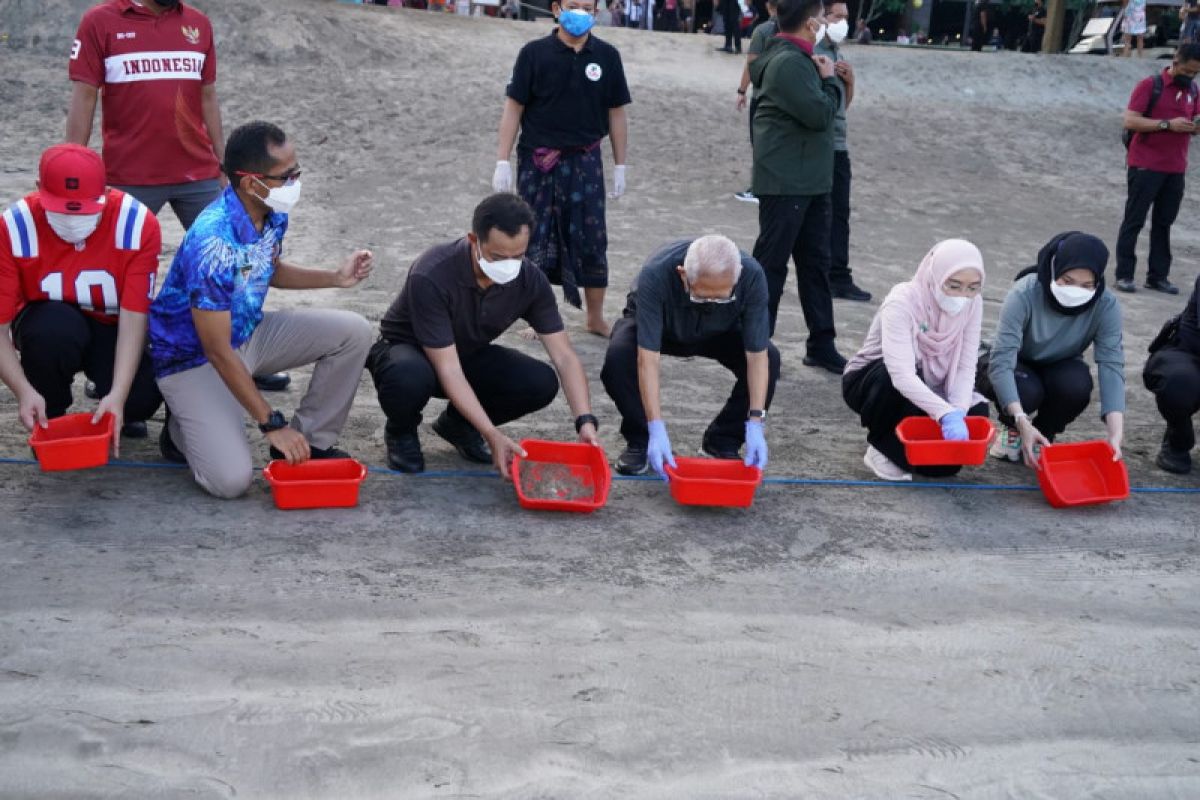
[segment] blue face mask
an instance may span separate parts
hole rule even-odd
[[[587,12],[579,10],[565,10],[560,13],[559,22],[563,29],[571,36],[578,37],[588,33],[593,26],[595,19],[593,15]]]

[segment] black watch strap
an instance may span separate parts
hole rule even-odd
[[[589,413],[578,416],[575,420],[575,428],[577,433],[579,433],[585,424],[591,423],[598,432],[599,426],[598,419],[593,415]]]
[[[280,430],[287,426],[287,421],[283,414],[277,410],[272,410],[266,422],[258,424],[260,432],[264,434]]]

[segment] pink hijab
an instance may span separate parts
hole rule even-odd
[[[883,305],[898,304],[906,310],[914,321],[917,362],[927,385],[933,387],[949,387],[954,385],[967,329],[982,326],[982,296],[976,295],[966,309],[956,315],[946,314],[937,303],[938,291],[948,277],[963,269],[974,269],[984,280],[985,274],[982,256],[978,248],[967,240],[950,239],[937,243],[924,258],[912,280],[898,285],[889,293]]]

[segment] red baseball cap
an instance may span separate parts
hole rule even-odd
[[[106,169],[100,156],[94,150],[75,144],[61,144],[49,148],[42,155],[39,168],[39,193],[42,206],[46,211],[70,214],[93,214],[102,211],[105,199]]]

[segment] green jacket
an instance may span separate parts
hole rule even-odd
[[[763,54],[749,65],[750,76],[757,93],[758,103],[753,123],[754,130],[752,192],[756,195],[820,195],[832,190],[834,153],[834,121],[842,102],[841,90],[835,78],[821,79],[811,57],[789,40],[773,36],[768,42]]]

